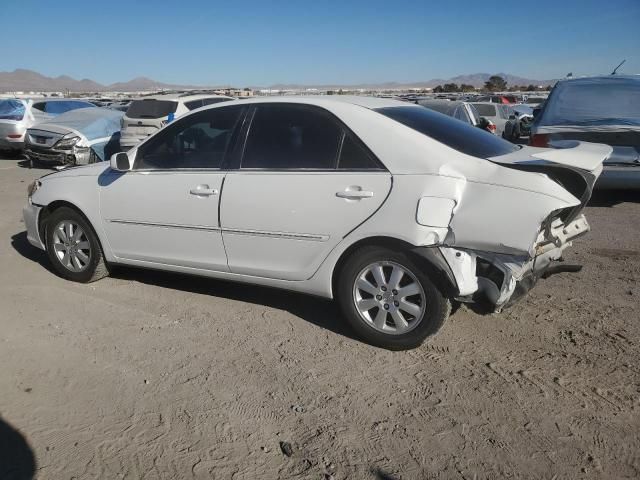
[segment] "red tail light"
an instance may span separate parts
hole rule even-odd
[[[23,136],[20,134],[10,134],[6,137],[14,139],[20,138]]]
[[[495,124],[489,124],[487,127],[490,132],[492,133],[496,133],[496,129],[497,129]]]
[[[537,134],[531,136],[529,141],[529,145],[535,147],[546,147],[550,146],[548,144],[549,138],[548,134]]]

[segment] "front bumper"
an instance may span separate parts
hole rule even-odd
[[[27,238],[30,243],[41,250],[46,250],[44,243],[42,242],[39,230],[39,216],[43,207],[33,204],[30,201],[23,209],[23,215],[24,221],[27,231]]]
[[[590,228],[584,216],[580,216],[568,224],[551,227],[549,239],[536,245],[533,257],[528,255],[512,255],[450,247],[439,247],[449,266],[457,284],[457,300],[464,302],[482,302],[490,304],[496,312],[523,297],[554,264],[562,259],[563,251],[570,246],[572,241],[588,232]]]
[[[28,143],[25,150],[25,154],[29,160],[35,161],[40,163],[69,165],[86,164],[90,162],[88,160],[90,153],[89,148],[83,148],[80,152],[76,149],[68,150],[56,150],[52,148],[43,148],[34,146]]]

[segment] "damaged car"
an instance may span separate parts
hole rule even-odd
[[[91,103],[82,100],[58,98],[30,99],[0,99],[0,150],[24,151],[26,130],[35,124],[72,110],[93,107]]]
[[[36,164],[43,164],[55,166],[65,166],[84,165],[103,161],[119,150],[120,123],[124,112],[106,108],[96,107],[91,107],[71,111],[41,122],[27,130],[25,137],[25,154],[32,166]]]
[[[312,97],[270,97],[218,104],[186,114],[127,152],[113,154],[109,163],[72,168],[42,177],[28,187],[28,201],[23,211],[29,242],[46,252],[56,273],[75,282],[91,282],[107,275],[111,266],[122,265],[164,270],[285,289],[337,300],[348,324],[367,342],[390,349],[414,348],[439,330],[449,316],[452,302],[481,302],[497,312],[523,296],[544,275],[574,269],[559,262],[572,241],[590,230],[582,211],[611,147],[584,143],[562,150],[521,147],[447,116],[422,107],[390,99],[341,96]]]

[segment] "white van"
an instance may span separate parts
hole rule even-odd
[[[132,101],[123,117],[120,141],[121,150],[128,150],[176,118],[190,111],[204,106],[222,102],[236,100],[231,97],[219,95],[205,94],[175,93],[150,96]]]

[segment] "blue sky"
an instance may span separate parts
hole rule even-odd
[[[63,74],[110,83],[144,75],[163,82],[206,85],[231,84],[239,86],[284,83],[320,84],[324,83],[407,82],[481,72],[505,72],[536,79],[560,78],[570,71],[577,75],[608,73],[622,59],[627,58],[624,73],[640,73],[640,0],[539,0],[527,2],[366,0],[342,1],[266,1],[220,2],[209,0],[176,1],[112,0],[108,2],[76,1],[0,1],[0,72],[26,67],[52,77]]]

